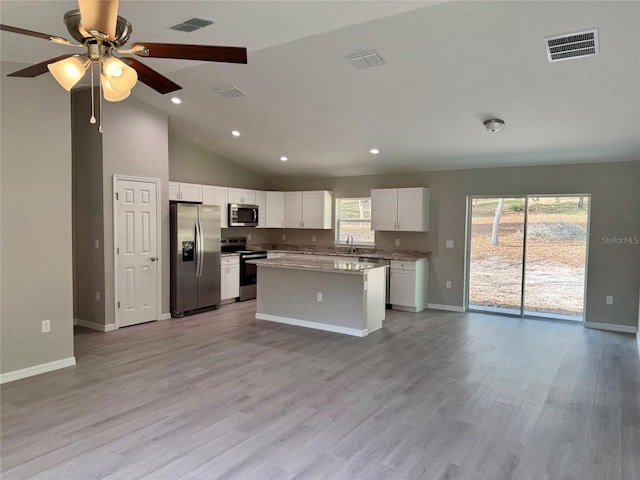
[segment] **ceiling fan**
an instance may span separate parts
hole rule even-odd
[[[78,0],[79,9],[67,12],[64,16],[64,21],[70,34],[78,43],[72,43],[66,39],[56,36],[1,24],[0,30],[44,39],[57,44],[86,49],[82,55],[72,53],[61,55],[12,73],[7,76],[16,77],[35,77],[45,73],[49,70],[62,87],[69,91],[85,74],[88,69],[94,65],[100,65],[100,86],[105,100],[113,102],[127,98],[138,79],[161,94],[169,93],[183,88],[133,57],[116,57],[115,54],[131,54],[141,57],[181,59],[247,64],[246,48],[238,47],[139,42],[133,43],[129,49],[121,49],[127,42],[132,32],[132,26],[126,19],[118,15],[118,0]],[[92,123],[96,122],[92,112]],[[93,68],[91,70],[93,80]]]

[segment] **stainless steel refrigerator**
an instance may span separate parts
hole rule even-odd
[[[220,287],[221,277],[220,254],[221,225],[220,218],[220,207],[183,203],[172,203],[170,207],[171,243],[171,292],[170,305],[172,317],[178,317],[218,307],[221,299]]]

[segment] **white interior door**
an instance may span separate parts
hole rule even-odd
[[[157,224],[157,183],[149,181],[116,180],[116,226],[117,290],[117,326],[122,327],[152,321],[158,319],[158,280],[160,275]]]

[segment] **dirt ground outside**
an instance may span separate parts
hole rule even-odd
[[[542,197],[530,200],[528,214],[525,301],[525,312],[582,317],[583,310],[588,197],[583,197],[582,207],[579,206],[580,197]],[[475,199],[473,204],[469,304],[475,306],[512,310],[519,310],[522,278],[522,265],[524,234],[524,199],[505,199],[499,230],[499,245],[492,245],[491,240],[492,227],[498,199]]]

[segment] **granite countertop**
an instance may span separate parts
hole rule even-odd
[[[408,261],[414,261],[431,258],[431,252],[416,251],[408,250],[397,250],[389,251],[378,249],[358,247],[354,253],[350,253],[348,248],[344,247],[311,246],[307,245],[300,246],[294,245],[272,244],[262,244],[260,245],[251,245],[249,248],[269,251],[274,252],[303,254],[314,255],[323,255],[348,256],[356,258],[363,257]]]
[[[386,268],[388,266],[366,262],[338,260],[329,260],[309,258],[310,259],[293,259],[284,257],[279,258],[252,260],[246,261],[259,266],[314,270],[325,271],[331,271],[345,273],[360,273],[375,268]]]
[[[230,252],[222,252],[221,255],[221,257],[238,256],[240,255],[238,253]]]

